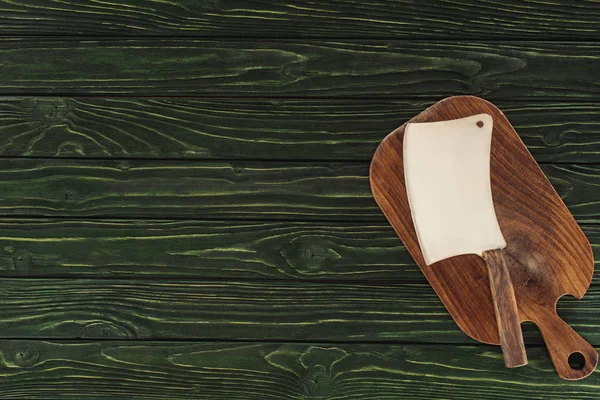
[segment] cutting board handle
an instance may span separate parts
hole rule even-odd
[[[546,308],[542,315],[538,315],[539,319],[535,321],[539,328],[546,345],[552,361],[558,374],[562,379],[571,380],[576,380],[584,378],[591,374],[594,370],[598,362],[598,353],[593,347],[564,321],[558,315],[555,309],[548,309]],[[571,363],[568,361],[571,357]]]
[[[513,286],[510,277],[502,249],[496,249],[483,252],[482,256],[487,264],[491,291],[500,338],[501,347],[504,355],[504,359],[506,367],[511,368],[522,366],[527,364],[527,358],[525,350],[519,315]]]

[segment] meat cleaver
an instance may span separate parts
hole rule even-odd
[[[527,361],[514,291],[503,254],[506,243],[499,226],[493,204],[490,179],[490,154],[493,120],[489,114],[479,114],[452,120],[432,122],[408,123],[405,129],[403,143],[405,183],[409,206],[419,245],[426,265],[429,266],[444,259],[464,254],[476,254],[482,257],[486,262],[501,345],[507,368],[525,365]]]
[[[501,344],[507,367],[521,366],[527,363],[519,322],[532,321],[539,327],[557,373],[564,379],[581,379],[592,373],[599,359],[595,349],[556,314],[556,302],[567,293],[581,299],[589,286],[593,273],[593,257],[589,242],[564,204],[502,112],[491,103],[473,96],[458,96],[442,100],[415,117],[386,137],[375,152],[370,169],[371,187],[377,203],[460,328],[475,340],[490,344]]]

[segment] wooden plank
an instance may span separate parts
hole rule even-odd
[[[115,279],[31,279],[3,278],[0,294],[0,338],[78,338],[260,340],[294,340],[356,342],[362,341],[440,343],[474,343],[456,325],[428,284],[367,283],[264,281],[214,281]],[[597,312],[600,300],[600,287],[593,285],[582,300],[562,299],[558,306],[559,314],[588,341],[594,345],[600,344],[600,318]],[[526,343],[540,343],[539,334],[532,329],[525,329]]]
[[[481,399],[507,400],[540,398],[551,400],[595,398],[600,388],[599,374],[593,374],[583,382],[560,380],[554,372],[543,348],[528,348],[529,364],[524,368],[505,369],[499,349],[488,346],[458,346],[422,345],[251,343],[136,342],[110,341],[88,342],[2,341],[0,345],[6,366],[0,391],[2,399],[82,399],[108,399],[120,398],[137,399],[314,399],[318,398],[355,399],[465,399],[465,393]]]
[[[598,214],[596,210],[597,206],[600,205],[600,198],[598,191],[600,184],[599,176],[597,174],[600,170],[600,165],[571,165],[567,166],[557,165],[547,165],[542,168],[571,211],[581,223],[592,222],[598,221]],[[584,197],[588,200],[584,202],[578,202],[573,200]]]
[[[423,282],[424,278],[391,228],[385,223],[368,224],[273,222],[171,221],[110,220],[106,221],[21,219],[13,220],[0,219],[0,276],[19,276],[162,277],[184,277],[188,279],[223,278],[256,279],[271,278],[276,279],[345,280],[388,279]]]
[[[370,161],[376,147],[389,132],[431,105],[428,101],[354,100],[285,99],[277,100],[170,98],[100,98],[6,97],[0,100],[0,154],[5,156],[126,158],[130,157],[151,158],[344,160]],[[497,104],[506,114],[536,159],[542,162],[595,162],[600,152],[600,106],[595,103],[562,103],[501,101]]]
[[[0,219],[0,277],[149,277],[197,279],[215,278],[224,279],[275,279],[336,281],[375,280],[420,283],[426,281],[388,223],[333,223],[188,221],[84,220]],[[583,226],[584,231],[592,244],[596,259],[595,280],[600,278],[600,226]]]
[[[3,38],[0,43],[3,59],[0,71],[0,94],[25,94],[64,95],[85,94],[106,95],[110,94],[231,96],[274,97],[288,96],[319,97],[341,96],[361,99],[373,97],[438,99],[449,95],[464,94],[481,95],[493,100],[513,99],[596,99],[600,91],[596,54],[600,51],[599,43],[549,42],[497,42],[349,41],[288,41],[278,40],[236,41],[155,39],[139,40],[92,40],[28,38],[24,39]]]
[[[226,1],[222,0],[206,1],[174,0],[167,2],[147,0],[112,2],[65,0],[58,3],[38,0],[18,1],[5,1],[0,4],[0,34],[9,35],[33,34],[38,35],[60,34],[71,35],[150,35],[242,37],[364,37],[481,38],[588,39],[600,37],[597,22],[600,18],[600,10],[597,2],[590,0],[571,2],[567,0],[543,1],[510,1],[490,0],[483,2],[458,1],[454,2],[416,2],[407,0],[368,2],[334,0],[324,3],[308,1]]]
[[[3,159],[0,163],[0,216],[48,216],[124,218],[149,218],[234,219],[379,221],[385,220],[371,193],[368,180],[369,163],[263,162],[220,162],[123,160],[21,159]],[[543,169],[580,222],[592,223],[600,221],[600,211],[597,188],[600,181],[600,165],[545,165]]]

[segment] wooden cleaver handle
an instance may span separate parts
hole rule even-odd
[[[500,338],[501,347],[504,357],[506,367],[511,368],[522,366],[527,364],[527,358],[525,350],[519,315],[513,287],[502,249],[496,249],[483,252],[482,256],[487,264],[491,291]]]

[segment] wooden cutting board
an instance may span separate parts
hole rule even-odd
[[[456,96],[440,101],[407,122],[429,122],[455,119],[485,113],[493,116],[493,127],[490,168],[493,200],[500,227],[507,243],[505,254],[517,301],[521,321],[531,321],[538,325],[555,367],[560,377],[571,380],[587,377],[596,367],[598,355],[594,348],[565,323],[556,313],[556,304],[561,295],[570,294],[580,299],[589,287],[593,273],[593,256],[589,242],[567,208],[503,113],[493,104],[474,96]],[[461,255],[426,266],[417,241],[406,194],[403,165],[403,146],[404,124],[386,137],[375,152],[370,169],[370,181],[374,196],[381,209],[458,325],[467,335],[483,343],[499,345],[499,336],[490,291],[487,269],[482,258],[476,255]],[[579,359],[581,365],[572,365]]]

